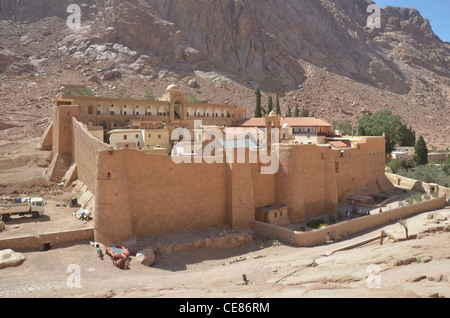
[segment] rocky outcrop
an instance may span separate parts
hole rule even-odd
[[[19,21],[35,22],[43,18],[55,16],[65,19],[68,17],[67,8],[70,4],[78,4],[82,10],[82,12],[86,17],[89,13],[93,13],[92,11],[95,7],[96,0],[82,0],[84,1],[77,0],[23,0],[19,1],[13,0],[0,0],[0,19],[4,20]]]
[[[0,251],[0,269],[3,268],[7,267],[18,266],[24,262],[26,258],[25,257],[22,253],[19,253],[14,251],[10,249],[8,249]]]
[[[2,50],[0,46],[0,74],[4,73],[10,76],[15,76],[27,73],[35,72],[36,68],[31,64],[27,61],[22,58],[14,52],[7,49],[3,49]]]
[[[433,32],[429,21],[423,18],[417,10],[392,7],[383,7],[381,29],[371,29],[366,26],[370,0],[270,0],[264,1],[242,0],[166,0],[86,0],[82,1],[62,0],[0,0],[0,27],[2,31],[0,65],[0,74],[18,75],[35,72],[41,74],[48,72],[73,77],[73,82],[90,85],[94,93],[109,94],[106,90],[121,87],[128,90],[140,89],[133,84],[137,79],[156,86],[167,87],[166,78],[186,83],[184,89],[199,95],[200,100],[208,100],[215,103],[228,103],[247,108],[250,116],[254,111],[254,89],[260,87],[264,94],[279,94],[283,114],[297,105],[307,108],[317,116],[330,120],[350,119],[354,124],[362,113],[362,108],[371,113],[387,108],[406,119],[419,134],[423,134],[428,144],[447,146],[450,127],[444,115],[450,100],[450,44],[442,42]],[[82,29],[75,31],[66,27],[67,4],[78,3],[82,10]],[[11,105],[17,104],[16,97],[10,93]]]
[[[371,29],[366,26],[367,16],[366,10],[371,1],[367,0],[302,1],[294,0],[270,0],[262,2],[247,0],[215,0],[207,1],[185,0],[168,1],[150,0],[101,0],[98,5],[99,15],[86,35],[73,41],[71,52],[76,57],[84,57],[96,60],[107,60],[132,64],[131,69],[138,73],[156,74],[165,69],[181,75],[192,75],[195,70],[213,69],[230,75],[234,79],[249,86],[261,87],[271,91],[283,91],[295,89],[305,80],[306,73],[298,61],[305,61],[360,82],[387,89],[395,93],[406,94],[419,82],[427,82],[416,70],[423,68],[441,76],[449,76],[450,50],[432,31],[429,21],[423,18],[417,10],[386,7],[382,12],[382,29]]]

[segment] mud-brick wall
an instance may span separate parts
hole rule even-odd
[[[260,164],[240,163],[185,163],[177,164],[168,156],[151,155],[132,149],[99,152],[97,172],[95,234],[96,240],[105,243],[115,243],[133,238],[170,232],[187,231],[227,224],[236,229],[251,229],[255,216],[255,208],[275,203],[274,188],[275,175],[260,175]]]
[[[170,157],[165,156],[149,155],[136,151],[125,151],[126,163],[126,174],[128,178],[128,193],[134,233],[138,236],[183,230],[192,230],[207,227],[215,226],[226,223],[227,189],[227,177],[226,164],[194,164],[175,164]]]
[[[357,189],[374,187],[376,189],[378,182],[378,178],[385,178],[385,139],[381,137],[376,137],[372,138],[367,138],[365,142],[358,143],[354,149],[346,149],[341,156],[339,151],[334,151],[336,170],[336,177],[339,200],[342,200],[346,193]]]
[[[301,223],[308,219],[319,215],[332,213],[336,212],[338,206],[336,182],[336,175],[334,169],[334,163],[331,150],[327,147],[317,147],[316,145],[306,146],[284,146],[280,148],[280,168],[276,176],[276,200],[278,204],[284,204],[289,206],[289,210],[290,218],[292,223]]]
[[[77,165],[77,169],[78,177],[83,183],[87,185],[90,191],[95,192],[96,187],[97,163],[98,151],[110,149],[111,148],[90,134],[82,123],[73,118],[72,121],[73,148],[72,152],[74,161]]]

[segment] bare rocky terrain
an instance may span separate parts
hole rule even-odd
[[[89,87],[96,96],[117,96],[120,90],[133,97],[142,97],[146,89],[151,89],[156,97],[161,96],[167,86],[175,83],[201,101],[232,104],[248,109],[248,116],[253,116],[255,101],[254,90],[259,87],[263,92],[263,105],[269,95],[279,94],[283,114],[290,107],[308,108],[316,116],[328,120],[349,119],[354,123],[364,114],[387,108],[400,115],[431,145],[444,148],[449,146],[450,64],[450,44],[442,41],[433,33],[429,21],[423,18],[417,10],[391,7],[382,9],[382,28],[371,30],[366,25],[368,0],[300,1],[265,1],[261,4],[253,1],[201,1],[188,0],[168,1],[106,0],[74,1],[81,6],[81,29],[73,30],[67,27],[67,6],[74,2],[48,0],[24,1],[0,0],[0,112],[0,138],[10,140],[39,136],[50,123],[51,102],[60,92],[60,87],[66,85],[81,85]]]
[[[169,84],[177,83],[182,90],[205,102],[230,104],[246,108],[249,116],[253,116],[256,88],[262,88],[264,102],[268,95],[279,94],[283,113],[297,105],[326,120],[349,119],[354,123],[364,114],[387,108],[400,115],[431,145],[443,148],[450,147],[450,44],[442,41],[432,32],[430,24],[417,10],[388,7],[382,10],[382,28],[371,30],[366,27],[366,9],[370,1],[330,0],[317,1],[277,0],[258,2],[248,0],[234,1],[87,0],[83,1],[63,0],[0,0],[0,196],[14,193],[43,195],[53,204],[49,216],[41,222],[15,221],[18,227],[8,228],[1,237],[90,226],[74,218],[70,209],[56,208],[56,203],[70,199],[70,189],[65,192],[43,178],[50,154],[37,149],[39,138],[51,122],[52,100],[60,94],[60,87],[70,85],[88,86],[96,96],[116,97],[121,90],[138,99],[151,90],[156,97],[161,96]],[[408,220],[412,234],[418,234],[419,239],[381,245],[378,241],[345,251],[334,250],[379,235],[381,228],[333,244],[306,249],[257,238],[239,248],[223,250],[202,249],[180,252],[158,260],[153,267],[146,267],[133,260],[131,270],[121,271],[113,267],[108,259],[101,261],[89,243],[62,247],[45,252],[28,252],[22,266],[0,269],[0,297],[231,297],[450,297],[448,233],[429,229],[435,226],[424,213]],[[72,30],[67,27],[67,5],[78,2],[82,10],[82,29]],[[81,288],[67,288],[67,267],[76,263],[81,269]],[[368,268],[371,264],[380,266],[381,288],[367,288]],[[399,224],[386,225],[385,230],[399,237],[404,235]],[[243,284],[242,274],[247,274],[249,284]],[[438,212],[447,217],[450,213],[447,209]]]

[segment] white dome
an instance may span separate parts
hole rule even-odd
[[[179,90],[179,87],[177,85],[173,84],[172,84],[168,86],[166,90],[166,91],[175,90]]]
[[[290,128],[290,125],[288,123],[284,123],[286,124],[283,124],[282,128]]]

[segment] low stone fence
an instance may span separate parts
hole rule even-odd
[[[300,232],[284,227],[269,224],[257,221],[254,221],[253,228],[257,236],[274,239],[293,244],[300,247],[311,247],[326,243],[330,239],[334,237],[344,237],[367,230],[420,213],[445,208],[446,200],[446,196],[444,195],[436,199],[430,200],[412,205],[394,209],[384,213],[366,216],[332,225],[325,228],[307,232]]]
[[[386,173],[386,177],[396,186],[402,188],[408,189],[423,193],[427,193],[430,188],[431,184],[401,176],[391,173]],[[450,189],[442,186],[438,186],[438,195],[446,194],[447,198],[450,198]]]
[[[7,249],[11,249],[15,251],[40,250],[46,250],[59,244],[63,244],[84,241],[94,241],[94,231],[93,227],[88,229],[64,231],[62,232],[47,233],[39,235],[28,235],[4,239],[0,240],[0,250]]]

